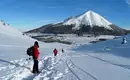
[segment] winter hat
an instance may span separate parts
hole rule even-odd
[[[39,45],[37,41],[35,41],[34,45],[37,45],[39,48]]]

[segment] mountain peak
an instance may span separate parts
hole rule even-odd
[[[81,15],[87,15],[98,14],[94,12],[95,11],[90,10],[85,12]]]
[[[86,12],[87,14],[92,13],[94,13],[94,11],[90,10]]]
[[[98,26],[106,28],[112,30],[112,29],[109,25],[113,24],[98,14],[91,10],[90,10],[81,15],[77,17],[73,17],[68,19],[68,20],[63,23],[65,25],[69,25],[73,24],[76,26],[72,29],[80,29],[80,27],[78,26],[83,25],[88,25],[92,27],[94,26]]]

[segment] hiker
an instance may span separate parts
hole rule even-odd
[[[128,43],[127,42],[125,36],[123,36],[122,39],[122,44]]]
[[[31,72],[35,73],[39,73],[38,64],[38,60],[39,54],[40,54],[38,49],[39,47],[39,45],[37,41],[35,41],[33,49],[33,61],[34,59],[33,71]]]
[[[56,48],[53,50],[54,56],[58,56],[57,55],[58,52]]]
[[[62,53],[64,53],[64,49],[62,47]]]

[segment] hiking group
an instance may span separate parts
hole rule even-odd
[[[27,54],[30,56],[32,56],[34,62],[33,67],[32,73],[40,73],[38,66],[38,61],[39,55],[40,53],[38,49],[39,47],[39,43],[36,41],[35,41],[33,46],[29,47],[27,50]],[[58,50],[55,48],[53,51],[54,56],[57,56]],[[64,50],[62,48],[62,53],[64,53]],[[30,59],[30,58],[29,57],[29,59]]]

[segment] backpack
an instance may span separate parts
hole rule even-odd
[[[33,52],[34,46],[32,46],[28,48],[27,51],[27,55],[32,56],[33,56]]]

